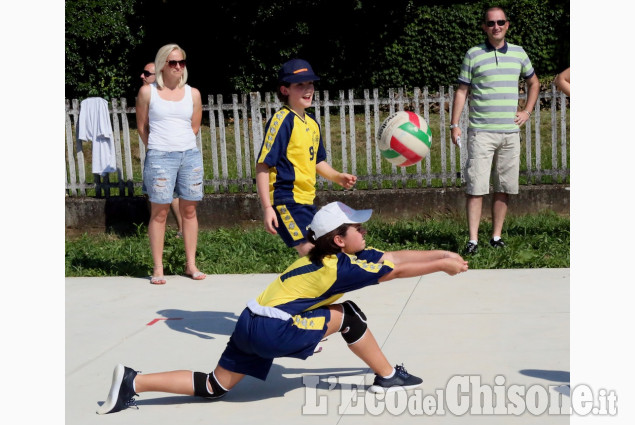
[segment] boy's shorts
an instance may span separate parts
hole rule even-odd
[[[466,194],[478,196],[488,194],[490,187],[490,173],[494,192],[500,192],[510,194],[517,194],[519,190],[520,144],[520,132],[510,133],[503,133],[479,131],[469,131],[467,148],[468,156],[465,166]]]
[[[274,205],[274,209],[278,220],[278,225],[277,232],[288,247],[294,247],[306,241],[307,229],[317,211],[316,205],[296,204]]]
[[[287,320],[256,315],[249,308],[245,308],[237,321],[236,326],[219,361],[220,366],[232,372],[249,375],[262,380],[266,379],[274,359],[280,357],[290,357],[304,360],[313,354],[317,346],[325,334],[330,317],[330,310],[326,307],[321,307],[310,311],[301,313]]]
[[[181,152],[160,151],[153,149],[147,151],[144,164],[143,177],[143,191],[148,195],[150,202],[158,204],[170,204],[175,196],[190,201],[200,201],[203,197],[203,163],[199,149],[195,148]]]

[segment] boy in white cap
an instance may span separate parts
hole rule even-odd
[[[347,292],[394,279],[418,276],[440,271],[453,275],[467,271],[469,265],[460,255],[446,251],[401,251],[385,252],[365,246],[365,230],[360,226],[370,218],[372,210],[355,210],[339,202],[333,202],[320,209],[313,218],[308,235],[314,246],[308,255],[297,260],[280,275],[255,299],[250,300],[237,321],[235,329],[215,369],[209,374],[184,370],[143,375],[119,364],[115,369],[110,392],[106,401],[97,412],[101,414],[119,411],[133,403],[136,393],[155,391],[197,396],[213,399],[222,397],[246,375],[265,380],[275,357],[288,357],[305,359],[312,355],[319,341],[339,331],[351,350],[376,373],[370,392],[380,392],[414,388],[422,383],[421,379],[408,373],[402,365],[393,368],[382,352],[367,324],[365,313],[352,301],[333,303]]]
[[[270,234],[278,234],[287,246],[295,248],[300,256],[306,255],[313,245],[306,238],[306,229],[317,210],[314,204],[316,177],[316,173],[328,180],[332,181],[347,189],[352,187],[356,182],[356,176],[336,171],[326,161],[326,154],[319,125],[314,116],[305,111],[311,107],[315,90],[313,82],[319,79],[308,62],[301,59],[292,59],[281,66],[278,76],[278,97],[285,105],[275,113],[266,125],[263,142],[256,164],[256,181],[262,209],[265,228]]]

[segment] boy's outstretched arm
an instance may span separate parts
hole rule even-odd
[[[395,264],[398,264],[406,262],[423,262],[446,258],[455,258],[463,261],[463,258],[458,254],[450,251],[442,250],[402,250],[400,251],[391,251],[385,252],[381,260],[382,261],[385,259]]]
[[[334,169],[325,161],[320,161],[322,162],[317,163],[316,168],[317,173],[324,178],[333,182],[347,189],[349,189],[354,186],[357,180],[356,176],[346,173],[341,173]]]
[[[395,266],[393,270],[379,279],[379,283],[397,278],[403,278],[420,276],[436,272],[442,271],[451,276],[468,270],[468,262],[463,259],[460,255],[447,251],[397,251],[393,252],[386,252],[380,261],[387,260],[392,262]]]
[[[264,163],[258,163],[256,166],[256,181],[257,189],[263,213],[263,218],[266,231],[272,234],[277,234],[278,221],[269,196],[269,166]]]

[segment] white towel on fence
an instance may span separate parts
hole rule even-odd
[[[116,156],[111,123],[108,108],[108,104],[105,99],[98,97],[93,97],[85,99],[81,102],[80,107],[79,121],[77,127],[77,140],[92,141],[92,173],[101,175],[116,171]]]

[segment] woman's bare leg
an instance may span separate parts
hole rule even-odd
[[[194,276],[199,270],[196,265],[196,255],[198,232],[198,223],[196,209],[198,202],[181,199],[179,202],[182,220],[182,230],[186,260],[185,275]]]
[[[165,231],[166,221],[170,206],[170,204],[163,204],[151,203],[151,215],[148,227],[148,233],[153,261],[153,272],[152,276],[163,276],[163,264],[162,260],[164,245]]]

